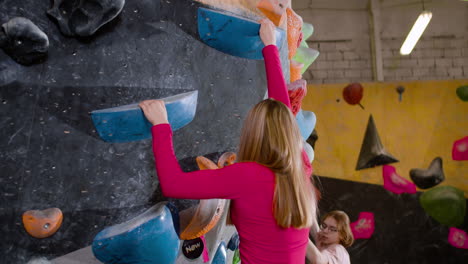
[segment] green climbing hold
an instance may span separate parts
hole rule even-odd
[[[306,41],[313,33],[314,32],[314,28],[312,24],[307,23],[303,23],[302,30],[303,37],[301,43],[300,42],[300,47],[304,47],[308,48],[308,45]]]
[[[468,101],[468,85],[464,85],[466,86],[461,86],[457,88],[456,93],[459,98],[463,101]]]
[[[304,64],[304,65],[301,71],[302,75],[307,69],[315,60],[319,55],[318,51],[314,49],[303,47],[299,47],[297,50],[296,54],[293,58],[294,61]]]
[[[466,210],[466,200],[463,191],[451,186],[438,186],[424,193],[420,197],[420,202],[425,211],[433,218],[443,225],[449,226],[453,227],[461,225],[464,221],[465,214]]]
[[[307,23],[303,23],[302,29],[303,35],[303,40],[307,40],[313,33],[314,32],[314,28],[312,24]]]
[[[234,253],[233,258],[232,264],[238,264],[240,261],[240,256],[239,249],[236,249]]]

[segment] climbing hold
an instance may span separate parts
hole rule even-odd
[[[240,256],[239,249],[236,249],[233,255],[233,257],[232,264],[236,264],[240,263]]]
[[[351,105],[355,105],[358,104],[363,110],[364,108],[360,103],[360,102],[363,96],[363,88],[361,84],[359,83],[352,83],[348,85],[343,89],[343,97],[346,102]]]
[[[287,28],[288,50],[289,48],[288,58],[291,60],[294,56],[296,53],[297,48],[299,47],[302,40],[302,26],[303,22],[301,17],[297,14],[290,8],[286,8],[287,18]]]
[[[468,85],[464,85],[466,86],[461,86],[457,88],[456,93],[459,98],[463,101],[468,101]]]
[[[356,239],[369,239],[372,235],[374,231],[375,227],[374,213],[370,212],[360,212],[358,219],[358,220],[350,224],[351,229],[354,237]]]
[[[459,161],[468,160],[468,136],[458,140],[453,143],[452,152],[452,159],[455,160]]]
[[[36,238],[44,238],[52,236],[60,227],[62,223],[63,217],[62,211],[57,208],[51,208],[43,210],[32,210],[24,212],[22,218],[24,227],[28,234]]]
[[[300,110],[297,114],[296,116],[296,120],[298,124],[300,131],[301,134],[304,140],[305,140],[310,136],[314,129],[316,124],[316,117],[314,113],[309,111]]]
[[[444,225],[453,227],[463,224],[465,216],[466,208],[466,200],[463,191],[451,186],[438,186],[425,192],[421,195],[419,199],[422,206],[426,212],[433,218],[440,223]]]
[[[224,210],[226,200],[222,199],[207,199],[209,200],[202,199],[197,206],[181,211],[179,215],[181,228],[180,239],[187,240],[194,239],[206,234],[209,231],[217,224]]]
[[[227,248],[232,251],[234,251],[238,249],[239,245],[239,236],[237,232],[235,232],[231,237],[228,243],[228,244]]]
[[[97,234],[92,243],[92,248],[94,256],[103,263],[121,263],[125,264],[136,263],[152,263],[171,264],[175,263],[179,251],[180,241],[174,228],[173,215],[165,202],[160,202],[143,213],[127,222],[106,228]]]
[[[417,192],[415,184],[408,180],[407,180],[396,173],[396,168],[390,165],[384,165],[382,168],[384,184],[383,187],[389,191],[398,194],[404,193],[408,193],[412,194]]]
[[[209,46],[230,55],[250,59],[263,60],[262,50],[264,46],[259,36],[260,24],[250,20],[226,14],[225,13],[204,8],[198,8],[198,30],[200,39]],[[285,34],[284,30],[276,28],[276,45],[280,51],[285,38]]]
[[[198,205],[187,209],[180,212],[179,216],[180,218],[180,238],[184,240],[191,240],[203,236],[217,224],[224,210],[226,200],[222,199],[207,199],[209,200],[202,199]],[[214,162],[202,156],[199,156],[195,159],[200,170],[204,170],[208,169],[210,170],[219,168]],[[235,154],[231,152],[224,153],[219,159],[218,162],[222,167],[233,164],[236,158]]]
[[[123,106],[93,111],[90,113],[95,127],[99,135],[104,141],[114,143],[129,142],[151,138],[151,130],[152,124],[149,123],[138,104],[132,104]],[[198,91],[193,91],[161,99],[165,102],[169,122],[174,131],[183,127],[192,121],[196,112]]]
[[[29,19],[22,17],[14,17],[0,27],[0,47],[15,61],[23,65],[30,65],[44,61],[47,56],[49,45],[49,40],[47,35]]]
[[[430,164],[428,169],[410,169],[410,176],[412,180],[416,185],[418,187],[422,189],[427,189],[437,185],[445,179],[442,163],[442,159],[440,157],[436,157]]]
[[[260,0],[257,5],[257,8],[269,19],[277,26],[279,26],[283,23],[286,16],[285,12],[290,0]]]
[[[288,84],[288,93],[291,105],[291,109],[294,115],[296,116],[299,111],[300,111],[303,99],[307,93],[307,83],[304,79],[300,79]]]
[[[210,263],[215,264],[226,264],[227,262],[227,257],[226,246],[223,240],[219,245],[212,262]]]
[[[314,158],[315,155],[314,150],[311,145],[306,142],[304,142],[304,149],[308,157],[308,162],[311,163],[313,162]]]
[[[292,59],[291,61],[290,59],[290,82],[293,82],[301,79],[302,78],[302,74],[301,73],[304,66],[304,64],[298,62]]]
[[[316,130],[314,129],[311,135],[307,138],[306,142],[310,144],[312,148],[315,148],[315,144],[318,139],[318,135]]]
[[[97,30],[118,16],[121,12],[125,4],[125,0],[53,0],[53,6],[46,12],[56,20],[62,33],[67,36],[72,36],[76,35],[84,37],[93,35]]]
[[[212,161],[202,156],[198,156],[197,158],[196,156],[196,162],[200,170],[211,170],[218,169],[218,166]]]
[[[235,153],[231,152],[226,152],[222,154],[218,160],[217,166],[220,168],[234,164],[237,158],[237,156]]]
[[[449,230],[448,241],[452,246],[463,249],[468,249],[468,237],[467,233],[462,230],[452,227],[450,227]]]
[[[307,23],[303,22],[302,28],[303,38],[300,46],[307,47],[308,49],[308,46],[306,40],[313,34],[314,30],[314,28],[312,24]]]
[[[386,151],[381,141],[376,127],[372,115],[370,115],[366,131],[364,137],[356,167],[356,170],[359,170],[367,168],[371,168],[377,166],[392,163],[399,161]]]
[[[317,50],[305,47],[299,47],[296,52],[296,54],[293,58],[293,60],[303,64],[303,66],[301,70],[301,74],[303,74],[316,59],[319,55],[320,54]]]
[[[399,102],[403,101],[402,100],[402,94],[404,93],[405,89],[403,86],[398,86],[396,89],[396,90],[399,95]]]

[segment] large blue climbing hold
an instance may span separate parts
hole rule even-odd
[[[152,207],[142,214],[127,222],[104,229],[95,237],[92,245],[92,249],[95,257],[100,261],[107,264],[113,263],[126,264],[139,264],[148,263],[171,264],[176,262],[180,244],[179,238],[174,228],[173,217],[171,212],[164,202],[161,202]]]
[[[97,110],[90,113],[95,127],[99,135],[104,141],[114,143],[129,142],[151,138],[151,125],[145,117],[140,107],[136,104],[122,106],[107,109]],[[197,103],[198,90],[193,92],[184,93],[162,99],[165,103],[168,115],[168,120],[171,126],[174,131],[183,127],[192,121],[195,115]]]
[[[226,246],[224,241],[222,241],[218,247],[212,262],[210,263],[213,264],[226,264],[227,262],[227,253]]]
[[[263,60],[262,50],[264,46],[259,36],[260,24],[254,21],[220,12],[204,8],[198,8],[198,30],[200,39],[209,46],[227,54],[248,59]],[[285,31],[277,28],[276,31],[276,44],[279,50],[280,49],[285,39]]]
[[[296,118],[300,131],[301,135],[305,141],[306,140],[309,139],[308,138],[312,133],[315,127],[316,123],[316,117],[314,113],[309,111],[306,111],[300,110],[296,116]]]

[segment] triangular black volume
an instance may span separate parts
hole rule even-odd
[[[396,162],[398,162],[398,160],[386,151],[382,144],[375,125],[372,115],[370,115],[366,131],[363,142],[361,148],[358,161],[356,166],[356,170],[364,169]]]

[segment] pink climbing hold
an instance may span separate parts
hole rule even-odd
[[[452,150],[452,159],[455,160],[459,161],[468,160],[468,136],[465,137],[454,142]]]
[[[307,92],[307,83],[304,79],[300,79],[288,84],[288,94],[290,99],[291,105],[291,109],[294,115],[296,116],[299,111],[300,111],[303,99],[306,96]]]
[[[463,249],[468,249],[468,237],[467,233],[462,230],[452,227],[449,230],[448,241],[452,246]]]
[[[383,187],[387,190],[397,194],[406,193],[408,193],[413,194],[417,192],[416,189],[416,185],[410,181],[402,177],[396,173],[396,168],[390,165],[384,165],[383,168],[383,177],[384,183]]]
[[[358,220],[350,224],[353,235],[355,239],[369,239],[372,235],[374,231],[375,227],[374,220],[374,214],[371,212],[361,212],[359,215]]]
[[[204,263],[208,262],[210,260],[208,251],[207,246],[207,244],[204,236],[202,236],[200,237],[204,245],[203,252],[202,251],[203,261]]]

